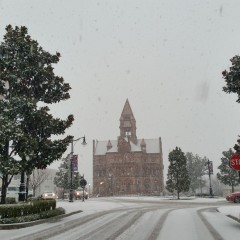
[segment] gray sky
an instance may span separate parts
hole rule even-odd
[[[52,113],[56,116],[65,118],[70,114],[74,114],[76,120],[67,133],[73,135],[77,138],[86,135],[88,145],[84,147],[78,141],[74,147],[75,154],[79,154],[79,167],[80,173],[84,173],[88,181],[92,183],[92,139],[102,140],[116,139],[119,134],[119,119],[125,102],[128,98],[137,122],[137,138],[162,138],[165,169],[165,175],[167,172],[169,151],[179,145],[183,151],[208,157],[214,164],[215,174],[223,151],[233,147],[240,133],[240,104],[236,104],[236,95],[226,95],[222,90],[224,83],[221,72],[230,67],[229,59],[240,52],[240,30],[239,26],[240,18],[239,12],[240,0],[186,0],[182,1],[176,0],[70,0],[0,0],[0,38],[5,34],[5,26],[9,24],[27,27],[32,38],[37,40],[44,49],[52,53],[59,51],[63,57],[55,68],[56,74],[64,77],[65,81],[71,84],[71,99],[53,106]],[[56,162],[51,166],[56,169],[60,163]]]

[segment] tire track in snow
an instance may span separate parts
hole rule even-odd
[[[213,227],[208,220],[204,217],[202,212],[204,211],[211,210],[215,210],[216,212],[216,208],[203,208],[205,209],[201,209],[197,210],[197,213],[205,226],[208,230],[212,236],[215,240],[224,240],[224,238],[222,238],[222,237]]]
[[[64,231],[62,235],[58,235],[50,239],[54,240],[59,238],[65,239],[68,237],[73,240],[102,239],[114,240],[120,236],[120,240],[123,233],[128,229],[136,223],[144,214],[148,212],[154,212],[162,207],[150,206],[142,208],[134,208],[125,210],[121,209],[121,210],[117,210],[109,211],[97,219],[95,217],[89,225],[88,221],[79,225],[78,224],[78,228],[71,228],[68,232]],[[113,213],[119,213],[120,211],[123,213],[114,217]],[[151,231],[149,234],[146,230],[145,232],[147,236],[151,235]],[[123,239],[128,239],[130,238],[123,237]],[[156,222],[162,222],[161,220]]]
[[[136,223],[144,214],[148,212],[153,211],[153,209],[156,209],[156,207],[144,207],[146,208],[138,209],[140,208],[135,209],[130,212],[129,211],[123,215],[118,217],[118,219],[116,219],[109,224],[110,225],[106,224],[102,227],[100,227],[96,229],[90,233],[80,237],[81,238],[77,238],[77,240],[96,239],[100,238],[103,239],[110,240],[114,240],[120,236],[128,229]]]
[[[154,228],[151,234],[148,239],[149,240],[156,240],[158,237],[163,226],[165,221],[166,221],[167,218],[169,213],[174,210],[176,209],[169,209],[171,210],[167,210],[159,219],[157,223],[156,223]]]
[[[119,212],[124,211],[121,209],[114,209],[112,210],[100,212],[86,216],[82,217],[78,219],[71,220],[62,224],[57,225],[44,230],[45,231],[39,231],[33,234],[25,235],[21,237],[15,238],[13,239],[16,240],[43,240],[48,239],[55,236],[70,230],[74,228],[78,228],[78,227],[94,220],[110,213]],[[60,220],[59,223],[61,222]]]
[[[135,211],[133,212],[124,214],[110,224],[109,225],[105,225],[103,229],[96,229],[94,232],[94,234],[91,234],[87,239],[85,235],[77,240],[93,239],[97,239],[100,235],[101,239],[112,240],[116,239],[119,235],[120,235],[132,224],[138,220],[144,213],[144,212]],[[110,236],[106,236],[106,234],[109,235],[110,233]],[[120,229],[119,227],[120,225]]]

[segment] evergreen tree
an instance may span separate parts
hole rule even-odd
[[[68,190],[70,189],[69,171],[69,169],[66,169],[64,164],[61,164],[57,171],[54,179],[54,183],[57,187],[61,189],[62,197],[63,199],[64,197],[64,193]]]
[[[187,152],[189,153],[186,153],[187,164],[187,168],[189,176],[190,184],[190,188],[193,193],[196,193],[196,189],[200,188],[202,193],[202,187],[204,187],[206,183],[206,181],[202,179],[202,175],[203,177],[206,173],[207,169],[207,164],[205,159],[193,154],[194,153]]]
[[[230,167],[229,162],[230,164],[230,159],[231,157],[234,153],[232,149],[227,150],[229,151],[223,151],[223,156],[221,159],[221,163],[218,168],[220,171],[221,172],[217,173],[217,177],[223,184],[231,186],[232,190],[233,193],[234,191],[234,187],[238,185],[239,183],[239,179],[238,172]]]
[[[229,70],[230,71],[224,70],[222,73],[224,80],[225,78],[226,86],[223,87],[223,91],[227,93],[236,93],[238,96],[237,102],[240,103],[240,87],[239,89],[240,81],[240,56],[237,55],[230,59],[232,65]]]
[[[179,200],[179,196],[180,192],[187,191],[189,190],[190,182],[188,173],[187,168],[187,164],[185,155],[180,148],[176,147],[174,150],[169,153],[169,163],[166,186],[167,190],[171,192],[177,191],[177,196]]]
[[[230,59],[232,65],[229,70],[230,71],[224,70],[222,73],[224,80],[225,78],[226,86],[223,87],[223,91],[227,93],[236,93],[238,97],[236,101],[236,102],[240,103],[240,87],[239,89],[240,83],[240,56],[237,55]],[[235,144],[234,149],[236,152],[236,153],[240,154],[240,139],[238,139],[237,142],[237,144]],[[240,171],[239,173],[239,178],[240,176]]]
[[[69,192],[71,188],[70,179],[70,164],[69,157],[63,159],[61,164],[59,168],[58,167],[58,172],[56,172],[56,175],[54,179],[54,184],[59,188],[61,188],[62,195],[62,199],[64,197],[64,193],[68,191]],[[79,173],[80,172],[74,172],[72,176],[72,189],[75,190],[79,188],[80,186],[80,181],[81,177]]]
[[[64,134],[66,129],[70,127],[74,119],[71,114],[64,121],[58,118],[54,118],[49,112],[48,104],[57,103],[70,97],[69,92],[70,88],[69,84],[65,83],[63,78],[55,75],[52,64],[56,64],[60,58],[60,53],[51,54],[43,50],[36,41],[31,38],[26,27],[14,27],[7,25],[4,40],[0,46],[0,150],[0,171],[2,174],[2,194],[1,203],[5,203],[6,193],[6,189],[10,182],[14,174],[25,172],[30,175],[34,168],[43,169],[62,156],[72,139],[72,136],[67,136],[62,139],[51,140],[54,135],[60,135]]]

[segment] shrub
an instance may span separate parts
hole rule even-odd
[[[13,197],[7,197],[6,200],[6,204],[16,204],[16,199]]]
[[[37,214],[45,211],[54,210],[56,207],[56,200],[33,200],[35,201],[30,201],[26,203],[10,204],[8,204],[0,205],[0,219],[7,218],[26,216],[28,215],[37,213]]]
[[[41,212],[40,215],[40,219],[44,219],[52,217],[63,214],[65,214],[65,209],[61,208],[59,208],[49,211]]]
[[[62,208],[56,208],[56,209],[43,212],[37,214],[33,214],[25,216],[18,217],[4,218],[0,219],[0,224],[6,224],[21,223],[34,221],[42,219],[44,219],[60,215],[65,214],[65,210]]]

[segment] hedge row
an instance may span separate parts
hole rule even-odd
[[[56,200],[36,200],[25,203],[19,204],[8,204],[0,205],[0,219],[9,218],[13,218],[25,216],[34,214],[38,214],[45,211],[54,210],[56,207]]]
[[[21,223],[34,221],[42,219],[44,219],[60,215],[65,214],[65,209],[61,208],[56,208],[56,209],[43,212],[36,214],[32,214],[27,216],[17,217],[6,218],[0,219],[0,224],[6,224]]]

